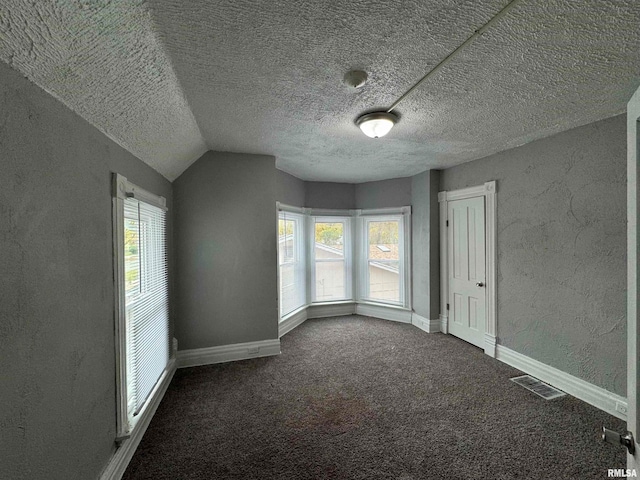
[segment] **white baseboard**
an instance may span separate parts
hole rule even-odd
[[[195,349],[178,351],[177,358],[177,364],[178,368],[182,368],[228,362],[260,357],[276,355],[280,354],[280,340],[277,339],[259,341]]]
[[[575,397],[621,419],[626,421],[627,399],[553,367],[549,366],[501,345],[496,345],[496,358],[504,363],[533,376]]]
[[[301,309],[281,322],[279,324],[279,337],[283,336],[306,321],[308,318],[308,307],[304,307],[306,308]]]
[[[297,311],[284,320],[279,325],[279,337],[282,337],[303,323],[308,319],[317,318],[322,318],[349,315],[354,314],[356,309],[354,302],[344,302],[346,303],[322,304],[309,305]]]
[[[440,332],[447,334],[449,333],[448,330],[448,319],[447,315],[443,315],[441,314],[439,315],[440,325]]]
[[[396,307],[378,305],[364,304],[357,304],[355,313],[360,315],[369,316],[381,319],[395,321],[403,323],[411,323],[412,312],[407,309],[403,309]]]
[[[485,332],[484,337],[484,352],[488,355],[495,359],[496,356],[496,350],[497,340],[496,336],[490,334]]]
[[[313,304],[306,307],[302,308],[284,320],[279,325],[279,338],[288,333],[308,319],[322,318],[357,314],[404,323],[411,323],[428,333],[433,333],[441,331],[441,319],[429,320],[414,313],[407,309],[391,306],[367,304],[351,302],[343,302],[345,303],[323,304]]]
[[[167,368],[151,395],[150,399],[147,405],[144,409],[130,437],[124,440],[116,450],[113,456],[100,477],[100,480],[119,480],[121,479],[154,415],[173,377],[176,370],[176,359],[171,359]]]
[[[440,332],[440,319],[430,320],[421,316],[414,312],[413,311],[411,319],[411,323],[418,328],[428,333],[435,333]]]
[[[307,318],[323,318],[336,316],[353,315],[356,311],[356,304],[352,302],[344,303],[328,304],[324,305],[322,304],[310,305],[307,309]]]

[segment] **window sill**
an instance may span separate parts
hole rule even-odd
[[[353,304],[357,303],[355,300],[351,299],[344,299],[346,300],[326,301],[317,301],[313,302],[308,306],[316,306],[335,305],[342,305]]]
[[[306,309],[311,305],[309,304],[305,304],[282,317],[280,318],[279,323],[280,324],[298,315],[302,312],[306,311]]]
[[[359,302],[356,306],[356,314],[378,318],[386,320],[395,321],[403,323],[411,323],[412,319],[412,311],[408,308],[386,304],[365,302]]]
[[[360,300],[356,302],[359,305],[366,305],[370,306],[387,308],[402,311],[407,311],[411,312],[413,310],[409,307],[405,307],[401,305],[389,303],[380,302],[368,300]]]

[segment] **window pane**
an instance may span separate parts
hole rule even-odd
[[[315,223],[315,259],[327,259],[344,258],[344,225],[341,221],[334,223]]]
[[[401,302],[400,254],[399,248],[400,232],[400,220],[367,221],[367,232],[368,278],[368,299],[390,302]]]
[[[124,256],[125,278],[125,290],[126,296],[128,296],[140,293],[140,266],[139,231],[139,223],[137,219],[125,218],[124,227]]]
[[[295,222],[292,220],[279,219],[279,247],[280,251],[279,254],[280,264],[286,263],[294,261],[295,253],[294,254],[295,244],[294,238],[295,226]]]
[[[314,300],[319,302],[345,299],[347,295],[345,279],[346,272],[345,251],[345,222],[317,221],[315,225],[314,239],[315,275],[315,295]]]
[[[282,316],[292,311],[296,308],[296,303],[295,274],[295,265],[291,264],[287,264],[280,267],[280,293]]]
[[[368,223],[368,254],[370,260],[399,260],[399,221],[372,221]]]
[[[399,262],[384,262],[369,261],[369,298],[373,300],[380,300],[396,302],[400,302],[400,285]]]
[[[346,297],[345,284],[345,261],[325,261],[323,262],[316,262],[316,270],[315,274],[316,280],[316,301],[326,301],[343,299]]]

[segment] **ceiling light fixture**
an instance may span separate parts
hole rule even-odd
[[[394,102],[388,110],[384,111],[365,114],[356,119],[356,123],[366,135],[372,138],[378,138],[388,134],[398,120],[397,116],[391,113],[401,102],[432,75],[438,71],[466,46],[473,42],[476,38],[480,36],[495,22],[502,17],[521,0],[512,0],[506,5],[500,11],[481,27],[475,30],[473,34],[436,65]],[[349,72],[345,77],[345,81],[347,81],[347,76],[353,72]]]
[[[398,120],[398,117],[392,113],[388,112],[375,112],[363,115],[357,119],[356,123],[360,128],[364,134],[371,138],[377,138],[385,136],[392,128]]]

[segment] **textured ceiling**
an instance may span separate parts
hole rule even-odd
[[[215,150],[276,155],[277,167],[306,180],[358,182],[411,175],[429,168],[442,168],[478,158],[558,132],[623,112],[628,99],[640,82],[640,3],[636,0],[522,0],[509,13],[399,106],[400,122],[385,139],[366,138],[353,123],[362,112],[386,108],[437,63],[500,10],[508,0],[330,0],[313,2],[301,0],[191,0],[27,2],[23,0],[3,0],[0,10],[0,57],[57,97],[171,180],[208,147]],[[351,68],[365,69],[371,78],[363,88],[354,91],[342,84],[342,76]]]
[[[0,58],[61,101],[129,151],[171,180],[177,176],[208,149],[177,80],[169,58],[158,39],[147,2],[128,0],[111,1],[107,0],[55,1],[2,0],[0,4]]]

